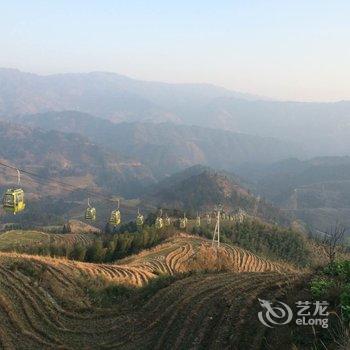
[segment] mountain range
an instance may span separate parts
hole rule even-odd
[[[214,204],[213,198],[223,199],[221,186],[226,182],[205,171],[193,174],[193,166],[198,164],[215,169],[242,188],[247,188],[312,226],[324,230],[326,225],[338,219],[347,223],[350,211],[349,197],[350,102],[324,103],[310,103],[275,101],[235,92],[208,84],[172,84],[142,81],[111,73],[100,72],[41,76],[10,69],[0,69],[0,157],[4,162],[33,171],[47,178],[63,179],[109,195],[116,194],[128,198],[141,198],[150,193],[156,205],[172,205],[190,209],[206,207],[203,200]],[[40,198],[48,195],[63,196],[63,192],[51,186],[42,187],[27,183],[29,194]],[[2,169],[0,179],[2,190],[15,181],[16,175]],[[236,198],[236,185],[232,185],[232,206],[244,206],[242,200],[250,202],[249,195]],[[48,201],[40,206],[40,210],[47,210]],[[203,189],[208,186],[208,199]],[[61,204],[62,213],[67,211]]]
[[[350,227],[350,156],[342,157],[318,157],[303,161],[296,159],[288,159],[271,164],[243,166],[242,168],[237,169],[239,175],[248,180],[251,189],[279,207],[287,211],[292,215],[302,220],[314,228],[321,231],[329,230],[330,226],[336,223],[342,223],[345,227]]]
[[[149,171],[139,163],[123,158],[116,153],[107,150],[100,146],[95,144],[82,135],[55,131],[46,131],[6,122],[0,122],[0,160],[6,164],[22,168],[39,176],[39,185],[35,182],[22,179],[28,190],[34,189],[37,194],[41,192],[37,190],[42,184],[46,189],[41,195],[48,195],[60,192],[65,193],[66,189],[49,182],[49,178],[67,182],[78,187],[94,189],[98,192],[125,195],[135,195],[141,190],[140,186],[154,182],[153,178]],[[1,167],[1,185],[17,184],[17,172]]]
[[[297,154],[301,151],[296,145],[273,138],[246,135],[225,130],[183,125],[168,122],[164,123],[137,122],[129,123],[115,123],[83,113],[71,111],[64,112],[50,112],[32,115],[25,115],[17,118],[16,122],[27,125],[31,127],[70,133],[72,132],[82,134],[94,142],[122,155],[134,159],[148,167],[153,173],[154,177],[159,179],[190,166],[198,164],[206,165],[215,168],[233,171],[238,164],[259,162],[266,163],[287,158]]]
[[[325,155],[345,155],[349,153],[350,136],[350,102],[346,101],[334,103],[318,103],[290,102],[265,100],[253,95],[241,94],[208,84],[172,84],[142,81],[111,73],[99,72],[75,74],[63,74],[42,76],[11,69],[0,69],[0,117],[13,120],[19,115],[55,111],[73,110],[87,113],[116,122],[169,122],[221,129],[265,137],[274,137],[290,142],[298,143],[302,149],[299,156],[307,157]]]

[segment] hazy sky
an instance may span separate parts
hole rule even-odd
[[[350,99],[350,0],[276,0],[206,1],[128,0],[122,1],[114,0],[16,0],[6,1],[0,0],[0,66],[18,68],[22,70],[43,74],[67,72],[82,72],[96,70],[111,71],[141,79],[174,82],[208,82],[236,90],[283,99],[316,100],[331,100]]]

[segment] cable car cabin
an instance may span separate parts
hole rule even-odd
[[[15,214],[24,210],[25,208],[24,195],[24,191],[21,189],[8,189],[5,193],[3,197],[3,209],[8,212],[13,212],[11,213]]]
[[[115,226],[119,225],[121,222],[121,215],[119,210],[115,210],[111,212],[111,214],[110,218],[109,223]]]
[[[92,207],[88,207],[85,212],[85,218],[86,220],[95,221],[96,219],[96,209]]]
[[[164,221],[165,226],[170,226],[171,224],[171,219],[168,217],[166,217]]]
[[[207,224],[210,225],[211,223],[211,217],[208,213],[206,216],[206,218]]]
[[[163,228],[163,219],[161,217],[157,217],[155,222],[155,226],[158,230],[159,229]]]
[[[187,218],[181,218],[180,221],[179,225],[181,229],[182,227],[182,229],[186,228],[187,224]]]
[[[136,225],[138,226],[142,226],[144,222],[144,216],[142,214],[138,214],[136,218]]]

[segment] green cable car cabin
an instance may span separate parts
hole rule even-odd
[[[157,217],[155,222],[155,226],[158,230],[159,229],[163,228],[163,219],[161,217]]]
[[[88,206],[85,211],[85,219],[91,221],[95,221],[96,219],[96,209],[90,205],[90,200],[88,197]]]
[[[138,226],[142,226],[144,222],[144,217],[138,210],[138,213],[136,219],[136,225]]]
[[[184,229],[185,228],[186,228],[188,220],[184,214],[184,217],[180,219],[180,223],[179,224],[180,228]]]
[[[207,225],[210,225],[211,223],[211,218],[210,214],[207,214],[206,217]]]
[[[166,216],[165,220],[164,221],[165,226],[167,226],[167,227],[171,225],[171,221],[170,217]]]
[[[85,215],[85,219],[91,221],[95,221],[96,219],[96,209],[93,207],[88,207],[87,209],[86,207]]]
[[[15,214],[24,210],[25,209],[24,192],[22,189],[18,188],[19,189],[8,189],[5,193],[3,197],[3,209],[8,212]]]
[[[197,215],[196,220],[196,227],[200,227],[201,225],[201,219],[199,215]]]
[[[119,225],[121,222],[121,214],[119,210],[119,209],[112,211],[111,214],[109,221],[109,223],[115,226]]]

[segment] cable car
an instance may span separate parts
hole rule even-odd
[[[171,225],[171,221],[170,217],[167,216],[167,213],[164,221],[165,226],[167,226],[167,227]]]
[[[157,217],[155,222],[155,226],[158,230],[159,229],[163,228],[163,219],[161,217]]]
[[[121,214],[119,208],[119,199],[118,201],[118,205],[117,209],[112,211],[110,216],[109,223],[115,226],[119,225],[121,222]]]
[[[139,209],[138,212],[136,219],[136,225],[138,226],[142,226],[144,222],[144,217],[141,213],[140,215]]]
[[[8,189],[5,193],[3,197],[3,209],[8,212],[13,212],[11,213],[15,214],[24,210],[25,209],[24,192],[22,189]]]
[[[163,228],[164,224],[162,217],[162,209],[160,209],[160,214],[161,215],[157,216],[155,223],[155,226],[158,230],[159,229]]]
[[[26,205],[25,206],[24,195],[24,191],[20,188],[13,188],[11,189],[7,189],[7,190],[3,196],[2,202],[3,206],[3,209],[8,212],[15,214],[24,210]],[[18,186],[20,186],[20,172],[17,168]]]
[[[210,225],[211,223],[211,218],[210,214],[207,214],[206,217],[207,224]]]
[[[197,212],[196,222],[196,226],[199,227],[201,226],[201,219],[199,215],[198,214]]]
[[[186,228],[188,219],[186,217],[184,213],[184,217],[180,219],[180,225],[179,223],[180,228],[184,228],[182,229]]]
[[[88,206],[85,211],[85,218],[86,220],[95,221],[96,219],[96,209],[90,205],[90,200],[88,197]]]

